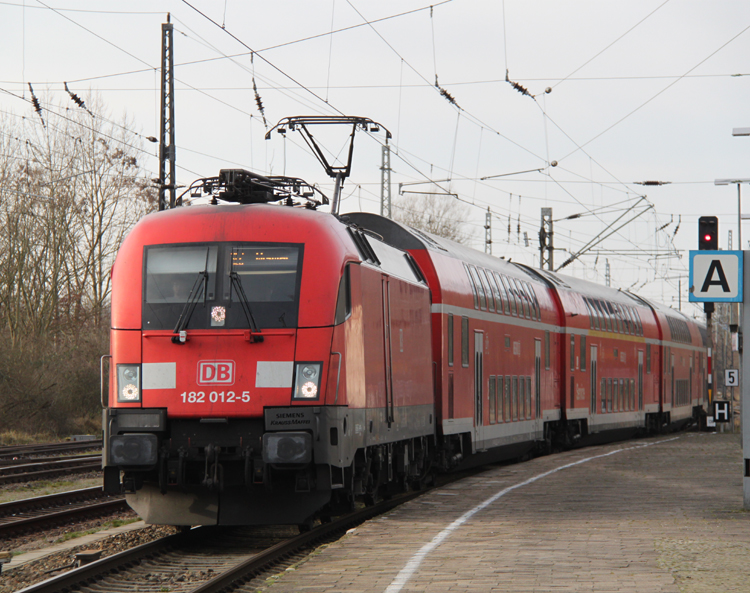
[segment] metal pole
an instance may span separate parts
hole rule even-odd
[[[386,138],[386,141],[382,148],[381,181],[381,195],[380,214],[385,217],[391,219],[392,215],[391,188],[391,176],[390,153],[390,147]]]
[[[485,217],[485,253],[492,254],[492,243],[491,220],[491,213],[489,205]]]
[[[160,188],[159,197],[159,210],[176,207],[175,154],[174,103],[173,52],[173,27],[168,14],[167,23],[162,23],[162,55],[161,78],[160,140],[159,155],[160,162],[159,177]]]
[[[738,195],[738,245],[740,250],[742,250],[742,244],[741,221],[741,183],[737,183]]]

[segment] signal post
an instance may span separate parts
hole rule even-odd
[[[750,270],[750,251],[718,251],[718,220],[714,217],[700,217],[699,222],[699,250],[690,252],[690,285],[689,302],[703,302],[709,315],[714,303],[740,303],[741,310],[745,292],[750,290],[750,273],[745,274],[744,270]],[[750,368],[750,349],[741,348],[741,367],[740,371],[741,391],[741,411],[743,458],[743,494],[744,508],[750,510],[750,381],[741,380],[741,368]],[[750,335],[750,317],[741,311],[741,335]],[[727,416],[726,402],[720,402],[724,405],[722,419]],[[714,401],[710,402],[714,409],[718,402]]]

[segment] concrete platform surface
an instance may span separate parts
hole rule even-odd
[[[292,570],[286,570],[262,589],[272,593],[443,592],[620,592],[637,593],[750,592],[750,514],[742,509],[742,457],[738,436],[694,433],[680,434],[576,450],[515,465],[492,468],[478,476],[445,486],[363,525],[339,541],[322,548]]]

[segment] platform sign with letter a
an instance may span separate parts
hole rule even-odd
[[[743,302],[743,251],[703,251],[690,251],[689,288],[689,302]]]

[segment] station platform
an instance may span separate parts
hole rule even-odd
[[[485,473],[440,488],[358,527],[342,539],[323,548],[269,582],[270,593],[398,592],[592,592],[665,593],[750,591],[750,513],[742,510],[742,457],[738,434],[679,433],[672,435],[580,449],[512,465],[489,467]]]

